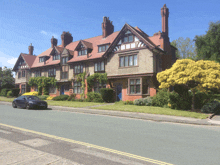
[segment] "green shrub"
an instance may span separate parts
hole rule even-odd
[[[7,97],[10,98],[8,97],[13,97],[12,92],[10,89],[7,93]]]
[[[206,113],[215,113],[219,111],[220,111],[220,102],[216,101],[211,101],[213,102],[207,103],[202,107],[201,112]]]
[[[94,100],[97,101],[97,100],[101,100],[102,98],[101,94],[100,93],[92,92],[88,92],[87,95],[87,101],[90,102],[94,102]]]
[[[173,109],[184,110],[189,110],[191,109],[192,101],[192,96],[190,93],[188,96],[182,97],[177,93],[175,92],[171,92],[169,95],[169,103],[171,104],[171,108]],[[164,105],[165,106],[168,104]]]
[[[161,91],[160,89],[156,95],[152,97],[152,106],[156,106],[163,107],[164,105],[168,105],[169,97],[169,93],[167,89],[162,89]]]
[[[147,97],[145,98],[141,98],[134,100],[133,104],[135,105],[142,106],[150,106],[152,103],[152,98],[151,97]]]
[[[9,90],[10,92],[10,89],[5,88],[4,87],[1,91],[0,95],[6,97]]]
[[[83,102],[85,100],[81,99],[77,99],[76,101]]]
[[[76,94],[71,94],[68,98],[67,100],[70,101],[72,101],[73,98],[75,101]]]
[[[111,102],[114,102],[114,93],[113,89],[107,88],[102,88],[100,91],[102,98],[104,101],[105,102],[109,102],[107,103]]]
[[[134,104],[133,101],[131,101],[127,100],[122,103],[125,105],[133,105]]]
[[[101,98],[96,98],[92,100],[94,101],[93,102],[101,103],[105,101]]]
[[[14,97],[18,97],[19,93],[20,93],[20,89],[18,88],[13,88],[12,91],[12,96]]]
[[[72,98],[71,101],[76,101],[76,99],[74,98]]]
[[[48,100],[46,99],[50,96],[48,95],[42,95],[37,97],[41,99],[39,100]]]
[[[52,100],[57,101],[63,101],[68,99],[70,97],[67,95],[59,95],[61,96],[57,96],[52,99]]]
[[[143,102],[142,98],[140,99],[135,99],[134,101],[134,105],[142,106],[143,104]]]

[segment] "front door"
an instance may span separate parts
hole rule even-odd
[[[60,95],[64,95],[64,85],[62,85],[60,89]]]
[[[122,85],[117,85],[117,86],[116,99],[117,97],[116,101],[118,101],[122,100]]]

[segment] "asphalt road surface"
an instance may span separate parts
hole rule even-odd
[[[32,132],[48,138],[50,134],[53,140],[63,140],[59,136],[64,138],[65,144],[68,142],[77,145],[81,145],[81,147],[74,147],[70,150],[82,156],[82,158],[78,157],[76,162],[80,164],[94,164],[100,159],[101,164],[154,164],[163,164],[164,162],[179,165],[187,165],[185,164],[195,165],[202,164],[207,165],[220,164],[220,137],[220,127],[208,126],[200,126],[181,124],[166,123],[116,117],[86,114],[48,110],[37,110],[15,109],[7,105],[0,105],[0,125],[5,124],[16,127],[21,128],[21,131],[26,132],[22,129],[32,130]],[[10,139],[15,142],[9,133],[6,135],[0,131],[0,138],[10,140]],[[82,155],[90,155],[91,160],[86,159]],[[87,150],[88,146],[92,148],[92,150]],[[113,156],[115,161],[113,161],[111,153]],[[16,136],[24,136],[19,134]],[[58,146],[53,148],[59,148],[59,144]],[[67,157],[68,160],[72,158]],[[16,142],[21,143],[19,140]],[[2,130],[3,132],[8,130]]]

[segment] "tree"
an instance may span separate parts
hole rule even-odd
[[[170,69],[168,69],[157,74],[157,80],[158,80],[160,84],[159,88],[168,88],[176,85],[181,86],[188,90],[189,90],[193,93],[192,104],[192,109],[194,110],[195,90],[203,91],[218,90],[220,87],[220,64],[215,62],[216,61],[206,61],[202,60],[196,61],[196,62],[190,59],[183,59],[181,60],[177,60]]]
[[[195,42],[189,38],[187,37],[185,40],[183,37],[179,37],[177,40],[173,40],[171,43],[171,45],[175,46],[177,48],[176,55],[177,58],[182,59],[188,58],[192,59],[196,59],[196,53]]]
[[[0,77],[1,89],[6,88],[14,88],[14,84],[15,84],[12,72],[12,69],[5,67],[2,69],[0,69]]]
[[[213,60],[219,62],[220,62],[220,26],[220,21],[219,21],[215,23],[213,22],[211,22],[209,26],[209,30],[207,31],[205,35],[197,36],[195,38],[195,42],[197,49],[197,55],[198,59],[209,60]]]

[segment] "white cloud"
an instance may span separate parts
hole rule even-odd
[[[54,33],[45,31],[43,30],[42,29],[40,33],[47,36],[51,37],[54,36],[54,38],[58,38],[58,35]]]
[[[17,60],[18,59],[12,56],[7,55],[4,53],[0,51],[0,67],[2,67],[6,66],[8,68],[13,68],[15,63],[16,63]]]
[[[40,33],[45,35],[49,34],[45,31],[43,29]]]

